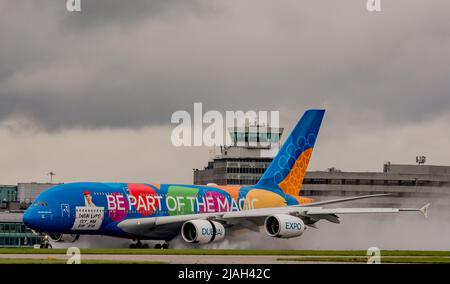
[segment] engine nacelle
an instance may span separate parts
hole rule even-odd
[[[80,236],[81,235],[63,234],[57,233],[53,233],[48,235],[51,241],[56,242],[74,242],[78,240]]]
[[[225,236],[225,228],[221,223],[213,221],[205,220],[191,220],[193,221],[188,221],[183,224],[181,230],[181,234],[184,240],[189,243],[199,243],[201,244],[215,242],[223,240]]]
[[[268,235],[272,237],[283,238],[289,238],[298,237],[302,235],[305,229],[305,225],[303,221],[299,218],[294,216],[283,214],[273,214],[275,215],[268,216],[265,220],[264,226],[266,231]]]

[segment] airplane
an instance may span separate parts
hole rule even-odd
[[[198,185],[140,183],[114,183],[80,182],[57,185],[40,194],[24,213],[23,220],[26,226],[45,236],[46,243],[43,247],[49,247],[48,237],[54,241],[76,241],[80,235],[103,235],[129,239],[135,241],[130,244],[130,248],[149,248],[148,244],[140,242],[146,240],[157,240],[156,249],[168,249],[169,241],[180,235],[185,242],[193,244],[203,244],[222,241],[226,235],[240,229],[246,229],[259,232],[263,227],[266,234],[275,238],[289,238],[300,237],[308,226],[316,228],[316,222],[323,220],[335,223],[340,223],[338,215],[357,214],[397,213],[407,211],[418,211],[427,216],[428,204],[420,208],[328,208],[322,206],[368,198],[381,197],[389,194],[374,194],[322,201],[317,201],[300,195],[304,178],[325,112],[321,109],[312,109],[306,111],[293,129],[273,160],[256,185],[248,186],[219,185],[215,184]]]

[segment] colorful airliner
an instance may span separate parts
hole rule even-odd
[[[202,244],[221,241],[234,230],[243,228],[255,231],[263,229],[269,236],[277,238],[291,238],[301,236],[307,227],[315,227],[319,219],[339,224],[339,214],[394,213],[405,211],[420,211],[426,216],[429,204],[419,208],[324,208],[323,205],[381,196],[387,194],[375,194],[323,201],[315,201],[309,198],[299,196],[306,171],[318,134],[325,110],[308,110],[303,115],[257,184],[252,186],[189,185],[142,183],[107,183],[81,182],[57,185],[40,194],[24,214],[23,221],[30,228],[56,241],[76,240],[81,235],[104,235],[130,239],[137,242],[131,243],[130,248],[149,247],[142,240],[160,240],[154,248],[168,248],[168,242],[181,234],[182,239],[188,243]]]

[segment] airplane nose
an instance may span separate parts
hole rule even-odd
[[[23,221],[25,225],[29,228],[34,229],[38,229],[37,225],[37,219],[35,215],[32,211],[33,210],[27,209],[24,214],[23,217]]]

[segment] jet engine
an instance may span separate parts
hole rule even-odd
[[[305,229],[305,225],[303,221],[299,218],[294,216],[283,214],[273,214],[275,215],[268,216],[265,220],[264,227],[268,235],[272,237],[283,238],[289,238],[298,237],[302,235]]]
[[[184,240],[189,243],[199,243],[201,244],[215,242],[223,240],[225,236],[225,230],[224,226],[220,223],[215,221],[205,220],[191,220],[193,221],[188,221],[183,224],[181,230],[181,234]]]
[[[52,242],[74,242],[78,240],[80,236],[80,235],[67,234],[53,233],[48,235]]]

